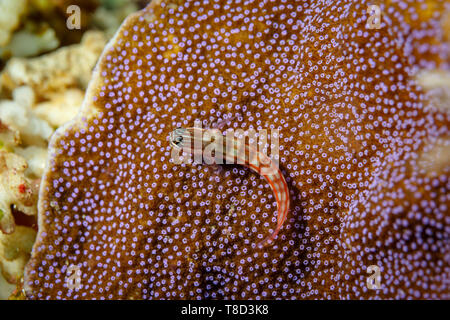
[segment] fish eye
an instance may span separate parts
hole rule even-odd
[[[174,140],[173,142],[177,145],[181,144],[183,140],[183,137],[181,136],[177,136]]]
[[[181,128],[176,128],[175,130],[170,133],[170,142],[172,146],[180,148],[182,147],[183,140],[184,140],[183,136],[186,134],[186,130],[185,129],[180,127]]]

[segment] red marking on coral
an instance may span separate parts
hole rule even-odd
[[[19,192],[21,193],[25,193],[27,189],[26,185],[24,184],[20,184],[18,187]]]

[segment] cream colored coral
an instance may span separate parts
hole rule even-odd
[[[0,271],[0,300],[5,300],[9,298],[9,297],[13,292],[16,288],[16,285],[8,283],[4,277],[2,275]]]
[[[30,145],[37,144],[44,146],[53,132],[53,128],[45,121],[39,118],[33,113],[32,108],[34,104],[34,94],[31,88],[27,87],[19,87],[13,91],[13,100],[4,100],[0,101],[0,120],[12,128],[19,131],[23,142]]]
[[[6,57],[10,56],[17,57],[25,57],[34,56],[39,54],[43,52],[51,51],[59,46],[59,41],[54,30],[48,27],[44,32],[33,32],[29,30],[21,30],[14,33],[8,45],[4,47],[0,47],[0,57]]]
[[[14,152],[24,158],[28,164],[28,168],[25,173],[27,177],[39,178],[42,177],[44,170],[47,158],[47,149],[45,148],[34,146],[29,146],[24,148],[16,147],[14,150]]]
[[[30,179],[25,176],[41,177],[47,154],[46,149],[34,146],[22,148],[18,146],[21,144],[19,131],[14,130],[4,123],[0,122],[0,237],[0,299],[6,299],[13,291],[18,280],[22,277],[24,268],[29,256],[36,235],[36,231],[28,227],[16,225],[11,210],[11,205],[26,214],[36,215],[37,197],[37,186],[36,181]],[[23,104],[31,104],[30,96],[25,94],[16,99]],[[24,157],[30,165],[28,169]],[[16,154],[22,154],[23,158]]]
[[[9,283],[16,283],[17,281],[23,274],[24,267],[29,258],[30,253],[36,236],[36,231],[32,228],[21,226],[17,226],[15,231],[13,234],[7,235],[0,233],[0,267],[2,275]]]
[[[51,94],[48,101],[37,104],[33,110],[36,115],[42,119],[46,120],[48,123],[54,127],[58,127],[62,125],[75,117],[79,110],[82,104],[84,97],[84,93],[81,89],[72,88],[74,89],[69,89],[63,92],[59,92]]]
[[[14,219],[10,208],[12,205],[18,210],[27,215],[37,215],[37,192],[33,185],[33,181],[26,177],[25,176],[25,170],[28,168],[25,159],[15,154],[0,150],[0,230],[4,233],[10,234],[14,231],[15,227]]]
[[[11,91],[15,88],[22,85],[30,86],[38,96],[43,98],[48,99],[56,92],[60,92],[64,91],[68,88],[85,88],[90,79],[92,70],[107,41],[106,37],[102,32],[96,31],[90,31],[85,33],[80,44],[64,47],[52,53],[39,57],[30,59],[14,58],[9,61],[1,75],[0,80],[0,85],[5,88]]]
[[[26,0],[0,0],[0,46],[3,46],[9,43],[12,31],[19,25],[20,17],[25,11],[26,7]]]
[[[439,87],[446,88],[450,88],[450,72],[443,70],[423,70],[418,73],[417,78],[418,83],[427,90],[433,89]]]
[[[14,130],[0,120],[0,149],[7,150],[12,150],[13,147],[17,146],[20,142],[20,137],[19,132],[18,130]]]
[[[440,109],[445,112],[450,112],[450,72],[443,70],[423,70],[417,74],[416,79],[418,83],[427,93],[430,104]]]

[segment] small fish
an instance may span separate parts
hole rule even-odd
[[[275,196],[277,203],[277,226],[273,233],[258,243],[257,246],[261,248],[268,244],[272,243],[280,230],[287,217],[290,204],[290,200],[288,187],[280,168],[268,156],[258,151],[242,139],[238,139],[230,135],[223,136],[218,129],[208,130],[200,128],[190,127],[192,128],[178,128],[171,132],[169,137],[172,147],[181,150],[198,157],[203,157],[208,164],[220,164],[224,163],[233,164],[241,164],[262,175],[268,182]],[[205,149],[214,150],[214,155],[209,157],[205,155]],[[211,141],[211,136],[215,137],[214,141]],[[215,130],[215,134],[211,134]]]

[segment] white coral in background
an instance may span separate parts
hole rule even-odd
[[[25,175],[31,177],[38,178],[42,177],[44,171],[47,158],[47,149],[45,148],[34,146],[27,146],[29,147],[22,148],[18,147],[14,149],[14,152],[19,155],[25,159],[28,165],[28,169],[26,170]]]
[[[13,91],[13,100],[4,100],[0,101],[0,117],[1,121],[10,127],[19,131],[23,141],[27,144],[39,144],[44,146],[46,141],[49,139],[53,132],[53,128],[45,121],[35,116],[31,108],[34,104],[34,94],[32,89],[28,87],[19,87]]]
[[[84,35],[80,44],[63,47],[55,51],[40,57],[26,59],[22,58],[12,58],[7,64],[1,74],[0,79],[0,85],[3,89],[12,90],[17,87],[25,85],[31,87],[38,96],[47,100],[54,94],[58,92],[63,92],[69,88],[80,88],[84,90],[88,83],[91,77],[91,73],[106,43],[107,39],[104,33],[97,31],[88,31]]]
[[[6,299],[15,287],[9,284],[16,283],[22,277],[24,268],[27,261],[37,232],[29,227],[16,225],[11,209],[12,207],[26,214],[35,216],[37,212],[37,199],[38,185],[37,180],[31,180],[41,176],[47,156],[46,148],[34,146],[20,147],[21,142],[19,129],[12,127],[0,119],[0,299]],[[0,102],[0,111],[7,115],[6,119],[12,120],[18,115],[22,115],[25,108],[28,112],[35,99],[29,89],[22,88],[14,93],[15,100],[6,103]],[[21,129],[25,128],[28,132],[33,130],[26,126],[27,118],[17,122]],[[10,111],[7,106],[12,104],[19,109]]]
[[[0,268],[1,272],[0,279],[2,276],[10,283],[16,283],[23,274],[24,267],[29,258],[30,253],[36,236],[36,231],[29,227],[17,226],[15,232],[10,235],[5,235],[0,232]]]
[[[59,45],[59,41],[54,30],[49,28],[43,32],[37,33],[27,30],[21,30],[13,34],[8,45],[0,49],[0,57],[6,57],[10,56],[17,57],[25,57],[34,56],[39,54],[43,52],[50,51],[57,48]]]
[[[16,286],[17,285],[8,283],[4,277],[0,274],[0,300],[4,300],[8,299],[8,298],[16,287]]]
[[[20,17],[25,11],[27,0],[0,0],[0,46],[3,46],[9,43],[12,31],[19,25]]]
[[[25,176],[25,172],[28,166],[25,159],[15,154],[0,150],[0,232],[10,234],[14,232],[15,226],[14,218],[11,210],[11,206],[27,215],[37,215],[37,189],[34,185],[33,181]]]
[[[13,130],[8,126],[2,122],[0,118],[0,149],[11,150],[20,143],[20,136],[18,131],[17,130]]]
[[[83,102],[84,96],[84,91],[76,88],[72,88],[62,92],[57,92],[49,95],[49,100],[44,102],[38,103],[33,110],[38,117],[46,121],[51,125],[56,128],[73,119],[77,114]]]

